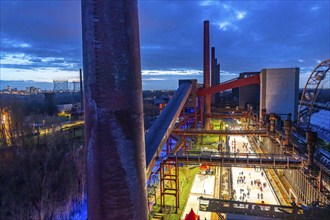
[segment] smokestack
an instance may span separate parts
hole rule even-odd
[[[204,22],[204,63],[203,67],[204,79],[204,88],[209,88],[210,86],[210,52],[209,33],[209,21],[207,20],[205,21]],[[209,94],[205,96],[204,101],[205,110],[205,114],[210,114],[211,112],[211,97]],[[205,118],[204,123],[204,129],[209,129],[210,119],[211,118]]]
[[[136,0],[109,1],[105,0],[83,0],[82,5],[83,55],[84,67],[85,135],[85,141],[87,148],[87,187],[88,209],[88,219],[148,219],[147,212],[147,201],[145,171],[146,171],[142,98],[142,89],[140,55],[138,5]]]
[[[215,54],[215,47],[212,47],[211,50],[211,86],[214,86],[216,83],[216,66],[217,68],[215,61],[216,63]]]
[[[217,64],[217,78],[218,76],[217,84],[220,84],[220,64],[221,63]]]
[[[83,93],[83,89],[82,74],[82,69],[80,69],[80,90],[81,104],[81,111],[83,111],[84,107],[83,102],[84,104],[83,99],[84,101]]]
[[[211,86],[215,86],[216,84],[216,71],[217,65],[216,67],[215,51],[215,47],[212,47],[211,50]],[[212,105],[215,105],[215,94],[212,94],[211,97],[211,101]]]

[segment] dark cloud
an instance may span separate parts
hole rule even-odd
[[[202,70],[203,20],[210,20],[211,45],[216,47],[216,54],[221,63],[221,69],[226,72],[237,74],[244,71],[257,71],[263,68],[272,67],[291,67],[300,66],[303,73],[310,71],[317,65],[316,60],[323,60],[330,57],[330,19],[329,14],[330,8],[329,1],[184,1],[140,1],[139,2],[139,12],[142,68],[148,70],[158,70],[189,69]],[[62,70],[74,70],[82,66],[81,25],[80,1],[1,1],[0,29],[1,39],[1,68],[34,69],[52,67]],[[21,56],[16,54],[25,54],[26,64],[10,63],[10,59],[20,59]]]

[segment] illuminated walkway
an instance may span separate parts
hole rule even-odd
[[[276,199],[273,191],[262,169],[258,168],[257,169],[251,168],[239,168],[233,167],[232,170],[232,174],[233,194],[235,191],[234,199],[238,201],[244,201],[257,203],[274,204],[279,204]],[[254,152],[247,138],[242,136],[231,136],[229,140],[230,150],[231,152],[248,153],[248,152],[252,153]],[[244,144],[247,147],[243,147]]]
[[[180,219],[184,219],[186,214],[190,212],[191,208],[193,208],[194,212],[198,215],[200,215],[200,219],[206,219],[210,220],[211,218],[211,214],[213,213],[209,212],[199,211],[199,202],[198,198],[201,196],[209,198],[213,198],[214,196],[214,190],[215,176],[211,175],[197,174],[194,179],[194,180],[186,206]]]

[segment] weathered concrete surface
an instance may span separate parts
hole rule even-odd
[[[147,219],[147,198],[146,194],[144,133],[142,99],[142,90],[140,56],[139,33],[137,1],[133,0],[112,1],[108,0],[83,0],[82,4],[83,48],[85,104],[85,142],[87,146],[87,179],[88,201],[88,219],[143,219]]]
[[[271,111],[277,114],[286,114],[291,113],[293,117],[293,121],[297,119],[298,109],[299,83],[299,68],[276,68],[272,69],[262,69],[260,76],[260,109],[266,109],[268,115]],[[286,118],[282,118],[283,120]],[[260,115],[261,117],[261,110]]]

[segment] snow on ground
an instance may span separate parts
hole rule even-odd
[[[311,117],[311,123],[314,131],[318,132],[318,136],[319,138],[327,141],[328,142],[330,142],[330,119],[329,121],[330,115],[330,111],[324,110],[319,110],[319,111],[312,114]]]
[[[199,194],[204,194],[213,196],[214,192],[214,186],[215,176],[213,175],[205,175],[197,174],[195,177],[195,179],[191,190],[190,193]]]
[[[278,203],[267,179],[262,169],[258,168],[256,169],[252,168],[248,168],[232,167],[232,178],[233,188],[236,193],[235,200],[245,201],[249,202],[262,203],[263,200],[265,204],[278,204]],[[233,136],[229,138],[230,150],[235,146],[234,142],[234,138],[236,142],[236,150],[238,149],[240,153],[254,152],[247,138],[242,136]],[[243,148],[243,143],[248,146]]]
[[[186,214],[188,214],[192,207],[196,214],[200,215],[200,219],[211,219],[211,212],[207,212],[199,211],[199,202],[198,198],[201,196],[208,198],[213,198],[214,192],[215,176],[213,175],[207,175],[197,174],[194,179],[193,185],[191,189],[185,209],[182,214],[181,219],[184,219]]]
[[[330,111],[324,110],[319,110],[319,111],[312,114],[311,119],[311,124],[315,125],[326,130],[330,131],[330,119],[329,121],[330,115]]]
[[[203,195],[198,195],[190,194],[188,198],[187,204],[184,211],[182,217],[181,215],[181,219],[184,219],[187,213],[188,214],[190,211],[192,207],[194,211],[197,215],[199,215],[201,220],[208,219],[206,220],[210,220],[211,218],[211,214],[213,213],[209,212],[199,211],[199,202],[198,198]],[[203,197],[209,198],[213,198],[213,196],[209,197],[210,196],[205,196]]]

